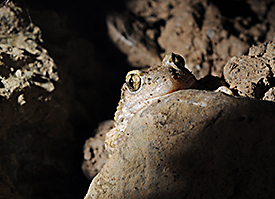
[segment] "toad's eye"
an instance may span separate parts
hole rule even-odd
[[[128,74],[126,77],[126,83],[130,91],[133,92],[137,91],[140,88],[141,84],[141,77],[137,74]]]
[[[181,70],[185,68],[185,61],[183,57],[177,54],[172,53],[172,57],[171,55],[172,60],[174,63],[178,68],[179,69]]]
[[[172,52],[172,53],[167,54],[164,58],[162,62],[164,66],[165,65],[169,65],[173,67],[174,69],[179,70],[183,70],[187,69],[185,67],[185,61],[183,57],[181,55],[177,54],[176,54]]]

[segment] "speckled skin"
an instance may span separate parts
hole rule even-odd
[[[192,73],[185,67],[185,62],[183,58],[179,55],[172,53],[168,53],[164,58],[161,65],[157,65],[146,69],[140,70],[134,70],[129,72],[126,76],[126,81],[122,87],[121,92],[121,99],[118,105],[114,120],[115,120],[115,124],[113,129],[109,131],[106,135],[105,143],[105,147],[109,153],[109,154],[113,154],[117,147],[123,137],[125,129],[128,123],[135,114],[140,110],[144,108],[149,106],[152,102],[165,95],[173,92],[179,90],[191,88],[196,85],[196,79]]]

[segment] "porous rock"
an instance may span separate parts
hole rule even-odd
[[[152,0],[144,1],[130,0],[125,3],[127,8],[125,12],[118,14],[113,12],[107,19],[107,24],[109,35],[117,47],[127,56],[129,63],[133,66],[143,67],[158,64],[161,56],[172,51],[180,54],[185,57],[188,69],[199,79],[209,74],[221,77],[224,65],[234,56],[240,56],[248,51],[249,46],[274,39],[274,13],[275,5],[273,1],[269,3],[260,1],[250,0],[240,2],[236,1],[226,3],[217,1],[195,0],[197,1],[185,0],[181,1],[173,0]],[[231,7],[234,12],[228,12]]]
[[[108,153],[105,148],[104,145],[106,133],[112,128],[113,128],[114,122],[113,120],[108,120],[99,124],[99,126],[94,137],[89,138],[85,143],[84,148],[83,146],[84,160],[82,166],[82,170],[84,174],[89,180],[93,178],[102,168],[106,162],[108,158]]]
[[[40,28],[32,23],[28,23],[23,20],[22,9],[10,2],[5,6],[1,7],[0,17],[1,19],[0,23],[1,27],[0,32],[0,67],[1,65],[0,74],[0,96],[7,98],[8,100],[15,91],[20,91],[27,87],[34,85],[42,88],[51,93],[55,88],[54,83],[58,81],[59,77],[57,72],[57,68],[52,58],[48,54],[47,50],[40,45],[42,43],[41,32]],[[18,99],[18,103],[22,105],[22,97],[21,95],[21,99]]]
[[[271,88],[275,86],[274,84],[275,64],[274,60],[275,52],[275,46],[274,42],[268,42],[256,46],[252,46],[249,50],[249,54],[238,57],[234,57],[228,62],[224,68],[224,76],[226,81],[230,86],[230,88],[236,90],[240,96],[245,96],[253,98],[262,99],[267,91]]]
[[[275,101],[275,87],[273,87],[269,89],[265,94],[263,98],[263,100],[271,101]]]
[[[229,96],[225,94],[194,90],[182,90],[168,95],[156,101],[150,106],[138,112],[130,122],[126,130],[127,136],[119,149],[111,157],[97,176],[92,181],[85,199],[94,198],[226,198],[269,198],[274,196],[273,180],[275,176],[274,167],[275,143],[274,129],[275,105],[269,102],[252,99]]]
[[[72,179],[71,175],[74,165],[73,154],[76,147],[71,124],[68,121],[72,97],[69,92],[72,90],[70,79],[64,74],[62,76],[62,84],[59,80],[59,76],[55,63],[46,50],[42,45],[41,30],[37,26],[30,22],[25,17],[22,9],[11,1],[6,1],[5,5],[0,6],[0,99],[0,158],[1,180],[4,185],[1,184],[0,194],[0,198],[61,198],[68,197],[68,193],[60,190],[69,190]]]

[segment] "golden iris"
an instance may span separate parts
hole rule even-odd
[[[141,77],[137,74],[129,74],[126,78],[126,83],[130,91],[133,92],[137,91],[140,88],[141,84]]]

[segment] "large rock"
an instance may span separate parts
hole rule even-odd
[[[179,1],[175,0],[150,0],[146,1],[128,0],[125,4],[126,10],[123,12],[112,14],[106,19],[109,36],[114,43],[127,57],[130,65],[141,67],[154,65],[160,63],[160,57],[172,51],[180,54],[184,56],[188,67],[198,79],[202,78],[208,74],[221,77],[224,65],[234,56],[240,56],[245,53],[247,53],[247,49],[253,44],[274,39],[275,25],[274,14],[275,6],[274,2],[254,0],[240,1],[232,1],[228,2],[199,0],[194,1],[188,0]]]
[[[1,178],[0,189],[0,198],[73,198],[71,186],[73,179],[72,173],[75,173],[75,155],[76,143],[74,138],[72,125],[69,119],[73,100],[70,94],[72,88],[70,79],[62,72],[62,81],[59,81],[59,75],[56,64],[42,44],[42,34],[40,28],[24,18],[23,10],[9,0],[5,6],[0,6],[0,93],[0,174]],[[70,189],[70,195],[66,192]]]
[[[275,193],[273,180],[275,176],[275,162],[274,158],[275,152],[275,139],[274,130],[275,104],[270,102],[230,96],[220,93],[192,90],[183,90],[167,95],[160,100],[154,102],[151,106],[140,111],[133,118],[126,130],[127,135],[119,150],[114,153],[97,176],[92,181],[85,199],[92,198],[272,198]]]

